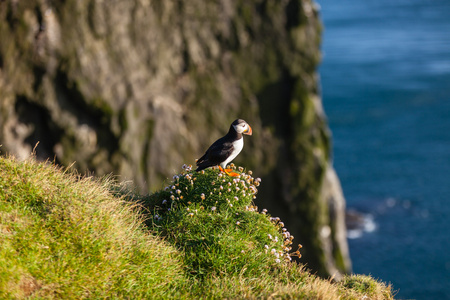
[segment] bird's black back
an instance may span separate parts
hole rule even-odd
[[[226,160],[230,156],[234,149],[233,142],[241,138],[242,138],[242,134],[236,132],[233,126],[239,124],[241,120],[237,118],[232,124],[227,134],[223,137],[215,141],[208,149],[202,157],[198,159],[196,163],[198,167],[195,171],[200,171],[209,167],[218,165]]]

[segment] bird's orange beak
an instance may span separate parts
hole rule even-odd
[[[250,125],[248,125],[248,129],[246,131],[242,132],[247,135],[252,135],[252,127],[251,129]]]

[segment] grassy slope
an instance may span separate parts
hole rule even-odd
[[[0,157],[0,298],[62,298],[66,299],[97,298],[217,298],[268,297],[334,299],[360,299],[365,295],[372,299],[392,299],[391,289],[367,276],[349,276],[337,284],[312,276],[301,266],[289,262],[289,250],[293,241],[283,223],[258,210],[252,203],[258,183],[248,174],[244,173],[238,182],[227,176],[220,176],[217,170],[207,170],[204,174],[192,173],[187,167],[165,189],[149,196],[142,196],[120,188],[108,178],[100,181],[73,175],[52,165],[32,161],[18,162],[11,158]]]

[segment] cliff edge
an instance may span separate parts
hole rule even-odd
[[[121,180],[131,180],[144,192],[156,189],[184,163],[193,164],[211,142],[225,133],[231,121],[239,117],[251,123],[254,134],[236,161],[260,176],[265,184],[257,204],[270,210],[281,217],[304,248],[302,261],[322,276],[333,275],[337,278],[351,269],[345,233],[344,216],[345,203],[338,180],[330,163],[330,134],[319,96],[317,66],[320,60],[321,23],[315,3],[308,0],[270,1],[148,1],[138,0],[108,1],[93,0],[52,2],[40,0],[20,1],[0,1],[0,141],[2,153],[12,153],[24,159],[28,157],[37,143],[36,156],[42,160],[50,158],[63,165],[75,163],[75,167],[82,172],[90,171],[97,175],[112,173],[121,175]]]

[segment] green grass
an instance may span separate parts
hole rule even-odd
[[[167,187],[150,195],[140,195],[108,178],[100,180],[77,175],[48,163],[38,163],[32,160],[20,162],[10,157],[0,157],[0,299],[88,299],[109,298],[118,299],[199,298],[263,298],[360,299],[364,296],[374,299],[393,299],[390,287],[367,276],[348,276],[336,284],[310,274],[303,266],[289,261],[294,241],[282,222],[254,205],[259,180],[241,170],[239,179],[223,175],[212,169],[197,173],[186,167],[169,182]]]
[[[48,164],[38,164],[31,161],[17,162],[11,159],[0,158],[0,234],[2,242],[0,246],[0,298],[22,298],[28,296],[55,298],[95,298],[107,296],[114,297],[127,295],[144,298],[164,292],[175,291],[178,281],[182,280],[182,265],[179,254],[174,248],[147,232],[134,206],[119,199],[112,198],[108,190],[111,184],[109,180],[97,181],[68,174]]]

